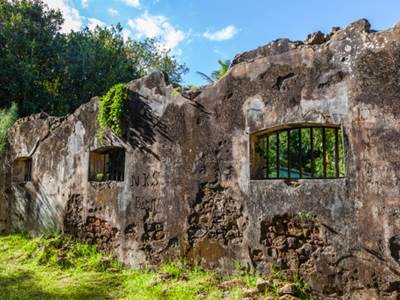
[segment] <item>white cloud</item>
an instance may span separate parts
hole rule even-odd
[[[84,19],[79,13],[79,11],[71,5],[70,0],[44,0],[44,1],[48,6],[50,8],[54,9],[58,9],[62,12],[64,20],[65,20],[61,30],[62,32],[67,33],[71,31],[71,30],[78,31],[80,30]]]
[[[99,20],[95,18],[88,18],[88,23],[87,25],[90,30],[92,30],[96,28],[97,26],[104,27],[106,24],[100,20]]]
[[[213,41],[221,41],[228,40],[232,38],[238,33],[238,29],[234,26],[232,25],[230,25],[226,27],[221,29],[222,30],[215,31],[213,32],[207,31],[202,35],[206,38]]]
[[[83,8],[87,8],[89,5],[89,0],[81,0],[81,5]]]
[[[128,22],[129,27],[133,30],[137,38],[160,38],[161,42],[160,47],[164,50],[168,50],[176,48],[181,42],[185,39],[186,35],[183,31],[177,29],[172,25],[171,25],[166,17],[162,16],[155,16],[149,15],[147,11],[139,17],[135,19],[130,19]]]
[[[165,23],[169,25],[165,27],[165,37],[164,35],[165,43],[165,48],[168,49],[173,49],[177,47],[179,43],[183,41],[185,38],[185,34],[183,31],[179,30],[177,30],[168,23]]]
[[[125,42],[126,40],[127,42],[128,38],[130,38],[132,33],[131,32],[130,30],[124,28],[122,31],[122,35]]]
[[[140,6],[140,0],[122,0],[122,2],[129,6],[137,8]]]
[[[111,16],[115,16],[119,14],[118,10],[117,10],[113,8],[108,8],[107,12],[108,10],[108,12]]]
[[[128,21],[128,25],[134,30],[136,31],[136,36],[139,38],[145,37],[150,38],[154,38],[160,35],[161,35],[162,30],[161,26],[165,21],[165,17],[161,16],[151,16],[146,12],[139,17],[135,19],[131,19]]]

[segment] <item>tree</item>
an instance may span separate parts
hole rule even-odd
[[[59,115],[67,113],[74,110],[81,104],[86,102],[94,96],[106,93],[109,88],[119,82],[125,82],[137,78],[140,74],[136,60],[130,59],[127,54],[128,50],[120,33],[122,29],[118,26],[110,29],[98,27],[92,31],[87,28],[78,32],[73,32],[65,36],[64,48],[60,57],[63,71],[61,75],[54,79],[57,84],[57,88],[53,96],[54,100],[53,105],[50,110]]]
[[[199,75],[209,83],[211,84],[215,82],[221,78],[228,72],[231,61],[229,60],[218,60],[219,68],[220,66],[219,70],[213,71],[210,76],[202,72],[199,72],[198,70],[197,74]]]
[[[0,0],[0,107],[9,107],[12,102],[16,102],[22,116],[30,112],[43,110],[49,95],[45,83],[52,82],[59,72],[58,65],[58,56],[62,49],[60,29],[63,22],[61,12],[47,9],[41,1],[37,0]]]
[[[60,29],[63,22],[61,12],[50,9],[40,0],[0,0],[0,108],[10,106],[12,102],[17,102],[20,116],[43,111],[53,115],[63,115],[71,112],[83,103],[89,101],[91,97],[104,94],[115,84],[136,79],[156,69],[165,73],[173,85],[178,85],[182,79],[182,75],[188,70],[184,64],[180,64],[170,53],[160,50],[157,46],[157,41],[153,39],[141,41],[124,40],[122,33],[122,28],[119,24],[110,28],[104,28],[96,27],[93,31],[86,28],[81,31],[64,34],[60,33]]]

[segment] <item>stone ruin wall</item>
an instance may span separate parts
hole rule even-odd
[[[304,43],[280,39],[258,49],[238,55],[227,75],[215,84],[193,92],[176,95],[161,74],[157,73],[129,83],[127,135],[121,139],[108,132],[104,141],[96,139],[97,97],[62,119],[40,114],[19,120],[9,132],[9,148],[0,181],[0,231],[26,230],[36,232],[58,227],[82,240],[96,243],[100,248],[115,252],[121,260],[132,265],[157,264],[167,259],[184,257],[208,267],[232,270],[236,260],[249,269],[267,272],[273,264],[291,272],[300,271],[316,294],[323,299],[400,299],[400,26],[381,32],[373,32],[367,20],[360,20],[343,29],[335,29],[325,37],[319,33],[310,35]],[[251,134],[280,124],[309,123],[342,124],[344,135],[346,178],[290,181],[280,180],[253,180]],[[126,150],[125,178],[123,182],[88,182],[89,152],[105,145],[122,147]],[[14,160],[21,157],[32,157],[32,182],[13,184],[10,166]],[[298,215],[304,212],[314,217],[303,219]]]

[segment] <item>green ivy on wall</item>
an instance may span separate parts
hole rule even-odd
[[[113,86],[105,95],[101,97],[99,103],[99,107],[98,118],[99,128],[101,135],[104,133],[105,128],[110,128],[118,136],[122,136],[122,132],[121,123],[123,115],[125,108],[127,96],[127,85],[119,83]]]
[[[4,154],[6,143],[7,132],[8,130],[14,123],[17,119],[17,106],[14,102],[11,107],[8,109],[0,109],[0,157]]]

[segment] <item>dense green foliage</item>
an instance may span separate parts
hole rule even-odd
[[[125,84],[115,84],[106,94],[100,98],[99,105],[98,122],[101,135],[105,128],[110,128],[118,136],[122,136],[122,129],[121,125],[123,114],[125,110],[125,105],[127,97],[127,88]]]
[[[64,21],[60,12],[50,9],[40,0],[0,0],[0,108],[10,107],[12,102],[16,102],[21,116],[42,111],[55,115],[61,115],[71,112],[81,104],[89,101],[91,97],[104,94],[115,84],[132,80],[142,76],[156,69],[165,73],[172,84],[179,84],[182,74],[188,70],[184,65],[178,63],[175,58],[157,47],[157,41],[152,39],[141,41],[124,40],[121,26],[117,25],[110,28],[97,28],[93,30],[85,29],[81,31],[64,34],[59,31]]]
[[[0,158],[3,154],[5,149],[6,141],[7,131],[13,124],[17,118],[17,108],[15,103],[13,103],[11,107],[8,109],[0,109]]]
[[[48,101],[50,85],[55,85],[55,81],[62,68],[59,57],[62,52],[62,35],[58,33],[63,21],[61,14],[53,10],[46,10],[43,4],[38,1],[14,1],[0,0],[0,104],[0,108],[9,107],[11,102],[16,102],[22,114],[35,111],[41,111],[44,107],[44,102]]]
[[[198,70],[197,74],[199,75],[205,80],[209,83],[211,83],[211,84],[215,82],[224,76],[228,71],[231,64],[231,61],[229,60],[218,60],[219,68],[218,70],[212,72],[211,75],[208,75],[202,72],[199,72]]]
[[[182,262],[171,262],[164,265],[157,271],[124,268],[111,256],[99,253],[93,246],[74,242],[68,237],[61,235],[44,236],[32,239],[25,235],[16,234],[8,236],[0,236],[0,299],[15,299],[22,300],[41,299],[52,300],[109,299],[143,300],[166,299],[164,300],[225,299],[227,295],[231,299],[242,299],[245,290],[256,286],[259,276],[243,271],[239,264],[235,275],[224,277],[218,275],[214,272],[208,272],[198,267],[190,267]],[[272,283],[263,296],[259,294],[259,299],[279,299],[279,287],[288,282],[286,278],[279,272],[273,270],[272,275],[267,278]],[[297,295],[302,299],[312,299],[306,287],[300,278],[295,277],[293,282]],[[223,282],[230,283],[224,286]]]

